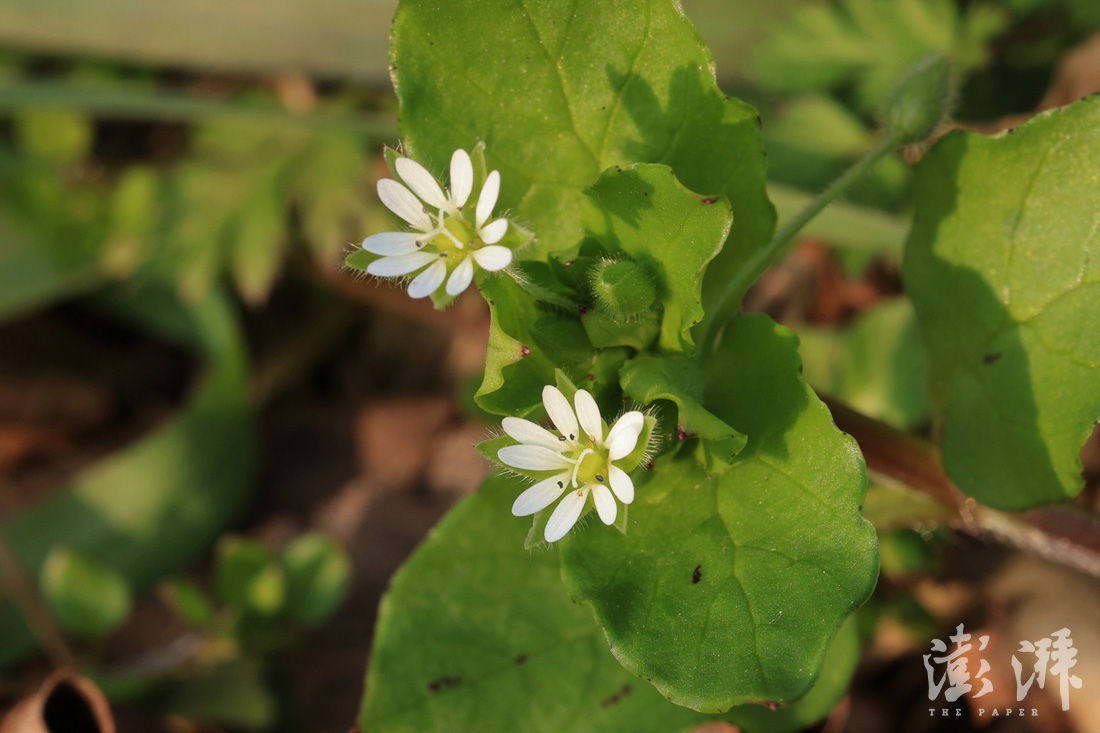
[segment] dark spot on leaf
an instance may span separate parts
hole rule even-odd
[[[626,697],[630,695],[632,691],[632,687],[630,684],[626,684],[618,691],[601,702],[601,707],[606,708],[610,707],[622,701]]]
[[[767,701],[762,703],[766,707],[770,710],[774,711],[778,709],[777,703],[771,701]]]
[[[495,301],[493,300],[489,300],[489,305],[491,306],[495,306]]]
[[[583,305],[579,305],[578,308],[579,313],[583,315],[587,313],[587,308]]]
[[[989,365],[994,363],[1001,358],[1002,354],[999,352],[995,352],[986,354],[983,358],[983,364]]]
[[[756,120],[758,124],[758,128],[762,131],[762,119],[760,115],[759,114],[756,116]]]
[[[530,349],[524,345],[521,345],[520,351],[521,357],[525,357],[530,354]]]
[[[590,373],[588,374],[587,375],[587,380],[590,381],[594,381],[594,375]]]
[[[564,262],[564,266],[569,267],[573,265],[574,263],[573,259],[568,261]]]
[[[652,470],[655,464],[651,461],[644,466],[645,470]]]
[[[528,660],[528,655],[521,653],[515,657],[515,664],[520,665],[524,664]]]
[[[427,687],[430,692],[439,692],[445,689],[449,689],[457,687],[462,684],[462,679],[457,676],[445,676],[428,683]]]
[[[701,203],[706,204],[711,204],[715,203],[719,199],[715,198],[704,198],[700,199]]]
[[[700,582],[702,576],[701,569],[701,565],[697,565],[693,570],[692,579],[692,584],[696,584]]]

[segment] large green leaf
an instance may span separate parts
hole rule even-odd
[[[136,290],[115,303],[133,317],[194,346],[210,360],[207,370],[181,414],[132,446],[88,469],[46,502],[8,519],[0,527],[0,534],[30,573],[35,575],[53,548],[63,543],[118,572],[136,591],[147,587],[166,572],[178,569],[208,545],[238,510],[247,492],[252,453],[246,353],[227,299],[214,292],[194,307],[185,309],[163,290]],[[0,605],[0,666],[21,658],[34,651],[34,640],[11,604]]]
[[[662,327],[659,345],[664,350],[686,351],[691,349],[690,329],[703,317],[701,294],[704,270],[721,248],[731,225],[732,209],[726,199],[700,196],[685,189],[666,165],[637,165],[605,171],[587,193],[589,200],[583,211],[583,221],[588,234],[595,237],[608,250],[624,253],[645,270],[655,283],[662,312]]]
[[[590,603],[619,661],[678,704],[713,713],[744,702],[790,702],[806,692],[821,666],[826,647],[841,622],[871,594],[878,570],[875,529],[859,514],[867,483],[865,465],[854,441],[835,428],[828,410],[800,378],[795,336],[763,316],[740,316],[728,326],[720,348],[705,366],[704,405],[749,439],[724,475],[712,476],[687,457],[659,460],[647,477],[639,479],[626,535],[592,528],[563,540],[563,575],[574,598]]]
[[[994,507],[1018,510],[1075,496],[1082,488],[1080,449],[1100,415],[1100,330],[1095,326],[1100,307],[1100,259],[1096,252],[1100,236],[1100,98],[1093,98],[1038,116],[1014,131],[993,138],[959,131],[943,139],[921,163],[916,174],[916,221],[907,245],[903,275],[932,357],[933,397],[945,414],[943,447],[945,469],[963,491]]]
[[[407,0],[400,4],[394,20],[392,43],[393,79],[401,105],[401,127],[413,154],[433,169],[443,170],[454,149],[485,141],[488,164],[502,172],[501,202],[534,231],[538,242],[523,255],[538,260],[548,252],[572,246],[581,238],[582,191],[609,167],[639,162],[667,163],[688,189],[704,194],[725,194],[735,209],[730,243],[715,263],[719,271],[710,275],[717,287],[772,235],[775,216],[764,191],[765,165],[757,115],[752,106],[725,97],[715,82],[712,57],[674,0],[594,1],[579,3],[568,0]]]
[[[799,729],[823,716],[845,690],[859,652],[852,624],[832,644],[825,671],[812,692],[796,705],[774,711],[758,704],[737,708],[722,716],[707,716],[669,703],[650,686],[639,681],[614,660],[589,612],[569,600],[559,580],[559,555],[555,552],[528,552],[522,548],[528,522],[512,517],[508,509],[522,485],[513,478],[495,477],[450,513],[395,576],[381,606],[367,678],[367,691],[359,721],[361,730],[382,733],[405,731],[420,733],[482,730],[567,733],[571,731],[632,731],[662,733],[690,730],[714,719],[733,722],[744,730],[777,733]],[[601,526],[591,530],[619,533]]]

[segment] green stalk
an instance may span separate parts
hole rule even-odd
[[[735,315],[740,299],[751,283],[770,266],[785,255],[787,248],[803,228],[809,222],[828,205],[847,191],[850,186],[893,149],[897,141],[896,136],[888,136],[861,158],[792,218],[780,227],[772,239],[752,256],[725,285],[715,305],[710,309],[711,313],[700,326],[697,354],[701,359],[712,353],[717,346],[722,327]]]
[[[276,106],[259,106],[143,87],[115,88],[84,86],[65,83],[41,82],[17,82],[0,85],[0,114],[29,109],[53,108],[74,109],[109,118],[178,121],[186,122],[202,120],[236,120],[276,125],[298,126],[314,129],[336,130],[394,139],[399,135],[392,115],[373,113],[369,116],[340,116],[325,114],[296,114]]]

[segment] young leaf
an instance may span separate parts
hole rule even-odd
[[[322,534],[312,533],[297,538],[284,550],[283,559],[287,583],[287,602],[285,611],[292,618],[305,625],[315,625],[324,621],[338,608],[345,598],[351,578],[351,564],[346,552],[332,540]]]
[[[728,326],[721,346],[705,367],[704,406],[749,439],[726,473],[713,477],[688,458],[663,459],[638,482],[628,533],[581,531],[563,540],[563,576],[571,595],[590,604],[620,662],[678,704],[713,713],[747,701],[789,703],[807,692],[820,668],[827,644],[845,618],[870,595],[878,572],[875,529],[859,514],[867,483],[866,468],[854,441],[837,430],[826,408],[800,378],[795,336],[763,316],[740,316]]]
[[[663,350],[689,352],[693,345],[689,331],[703,316],[701,292],[704,270],[721,248],[731,227],[732,209],[725,199],[696,195],[682,186],[668,166],[640,164],[629,168],[617,168],[606,170],[587,192],[589,199],[583,209],[583,219],[587,232],[607,249],[624,252],[645,270],[657,287],[657,299],[663,311],[659,345]]]
[[[1100,307],[1100,260],[1095,253],[1098,236],[1097,173],[1100,168],[1100,98],[1094,97],[1038,116],[1015,130],[992,138],[958,130],[942,140],[918,166],[915,189],[915,224],[906,249],[903,275],[932,359],[933,398],[944,413],[943,453],[946,471],[963,491],[996,508],[1013,511],[1070,498],[1082,489],[1080,450],[1100,415],[1100,331],[1095,326]]]
[[[526,551],[523,546],[527,523],[510,515],[509,506],[522,487],[514,478],[493,477],[448,515],[394,577],[381,605],[359,726],[363,731],[440,733],[469,730],[516,731],[541,730],[565,733],[599,730],[680,732],[711,722],[730,721],[746,733],[796,731],[825,715],[845,690],[859,652],[855,629],[850,624],[830,648],[826,671],[812,691],[799,703],[774,711],[759,705],[740,707],[720,716],[705,715],[668,703],[650,686],[635,678],[615,661],[589,611],[571,602],[560,585],[558,553]],[[589,530],[619,534],[603,525]]]
[[[46,560],[41,570],[41,588],[51,610],[63,627],[70,632],[83,637],[96,638],[109,634],[128,618],[132,605],[131,592],[124,578],[112,568],[65,547],[57,547]]]
[[[606,0],[578,3],[567,0],[460,0],[444,3],[427,0],[404,0],[395,14],[391,47],[394,84],[400,101],[403,136],[419,159],[431,168],[443,168],[454,149],[485,141],[489,166],[502,172],[501,207],[511,207],[539,239],[520,256],[531,259],[575,245],[581,237],[582,190],[608,168],[637,162],[666,163],[689,190],[710,194],[725,193],[735,210],[727,267],[738,268],[745,256],[769,241],[775,217],[764,191],[765,164],[756,111],[750,105],[724,97],[715,80],[712,55],[673,0],[635,0],[628,4]]]

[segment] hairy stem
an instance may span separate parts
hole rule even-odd
[[[980,538],[991,538],[1008,546],[1024,550],[1053,562],[1074,568],[1100,578],[1100,517],[1074,505],[1050,505],[1015,514],[1009,514],[989,508],[962,494],[954,485],[941,466],[938,451],[928,442],[893,428],[826,398],[837,426],[854,437],[862,449],[870,474],[881,476],[920,492],[951,508],[954,516],[949,523],[952,528]]]
[[[889,135],[867,153],[777,230],[772,239],[763,247],[753,253],[724,286],[720,295],[701,325],[697,341],[697,353],[700,358],[704,358],[713,352],[718,343],[722,328],[735,314],[744,293],[756,278],[772,264],[782,258],[791,243],[803,228],[828,205],[848,190],[850,186],[893,149],[897,141],[895,137]]]

